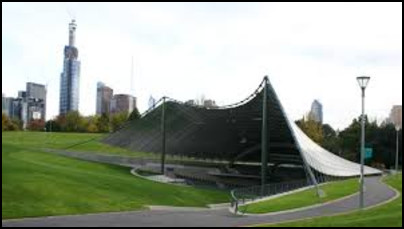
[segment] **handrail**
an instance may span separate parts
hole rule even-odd
[[[239,207],[240,205],[244,204],[248,201],[254,201],[260,199],[265,198],[284,193],[299,189],[305,187],[312,185],[305,179],[303,180],[297,180],[297,181],[268,184],[263,186],[262,185],[254,186],[243,188],[239,188],[231,190],[231,206],[234,210],[235,214],[239,213]],[[244,213],[246,209],[240,213]]]

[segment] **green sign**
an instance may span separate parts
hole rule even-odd
[[[371,159],[373,156],[373,148],[365,148],[365,159]]]

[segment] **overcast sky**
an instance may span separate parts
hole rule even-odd
[[[402,104],[402,3],[179,3],[2,3],[2,92],[9,96],[16,96],[18,90],[23,90],[27,81],[48,84],[48,118],[58,115],[60,74],[63,67],[63,48],[68,42],[68,25],[73,17],[77,22],[76,43],[81,64],[80,112],[86,115],[94,114],[96,103],[96,85],[99,80],[113,88],[115,93],[134,93],[138,98],[138,106],[141,112],[146,109],[150,95],[156,98],[166,95],[181,100],[194,99],[202,94],[217,101],[219,106],[240,101],[253,92],[264,76],[268,75],[288,115],[295,119],[300,118],[309,111],[312,101],[317,98],[324,106],[324,121],[336,128],[346,128],[360,113],[360,90],[355,78],[360,75],[372,76],[367,92],[367,111],[370,116],[381,120],[387,117],[393,104]],[[131,88],[131,63],[132,55],[134,60],[134,80]]]

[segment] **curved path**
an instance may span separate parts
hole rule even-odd
[[[111,227],[155,227],[159,226],[172,227],[214,227],[243,226],[267,223],[276,223],[285,221],[296,220],[321,216],[327,216],[352,211],[357,209],[359,201],[358,194],[343,200],[323,205],[315,208],[292,212],[261,216],[236,216],[229,213],[228,209],[202,210],[189,210],[177,208],[136,212],[126,212],[71,216],[49,217],[32,219],[10,220],[2,221],[2,227],[50,227],[71,226],[76,227],[87,226],[96,227],[100,226]],[[367,208],[387,201],[395,197],[397,193],[381,182],[379,177],[366,178],[366,187],[365,202]]]

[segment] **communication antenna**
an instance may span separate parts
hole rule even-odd
[[[76,19],[76,15],[74,11],[71,10],[69,6],[66,6],[66,10],[68,15],[70,16],[68,17],[72,20],[75,20]]]

